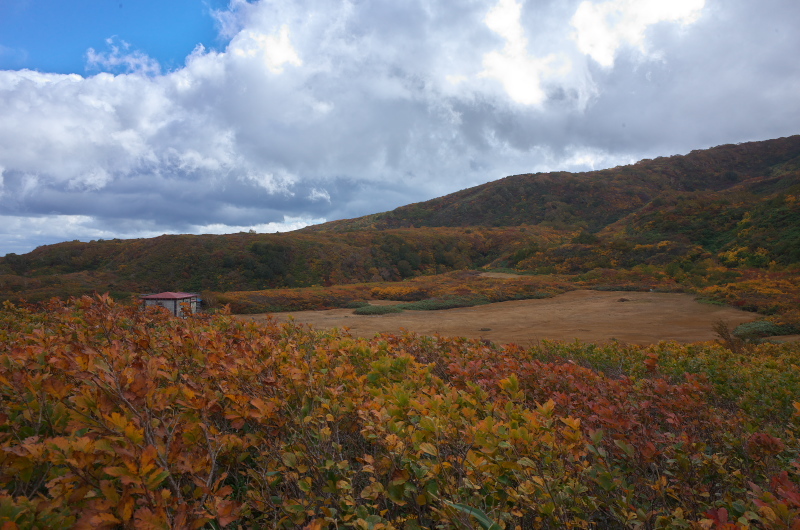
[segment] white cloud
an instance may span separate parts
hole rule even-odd
[[[580,4],[570,22],[574,30],[573,37],[580,51],[589,56],[604,67],[612,67],[618,48],[627,45],[637,48],[643,55],[648,53],[645,37],[646,30],[651,26],[660,22],[675,22],[686,25],[695,22],[699,17],[705,5],[705,0],[613,0],[600,3],[594,3],[587,0]]]
[[[38,175],[34,174],[23,174],[21,181],[22,185],[18,187],[19,196],[23,198],[31,196],[35,194],[40,186],[40,179]]]
[[[254,183],[271,194],[283,194],[287,196],[292,196],[291,186],[297,181],[297,177],[285,171],[281,171],[276,173],[265,171],[250,171],[244,175],[243,180]]]
[[[308,198],[312,201],[325,201],[329,203],[331,202],[331,198],[329,193],[327,190],[323,189],[316,188],[312,188],[310,194],[309,192]]]
[[[150,230],[133,231],[125,233],[113,230],[103,229],[93,217],[82,215],[10,216],[0,215],[0,223],[4,228],[0,233],[0,256],[13,252],[17,253],[28,252],[34,246],[76,239],[86,241],[97,239],[111,239],[117,237],[155,237],[164,233],[155,227]]]
[[[284,64],[290,64],[300,67],[303,63],[290,41],[288,25],[283,25],[277,34],[267,34],[254,30],[244,30],[235,36],[227,50],[236,57],[248,58],[259,57],[271,72],[277,74],[282,73]]]
[[[159,63],[140,50],[131,51],[129,42],[114,37],[106,39],[109,50],[104,52],[98,52],[90,47],[87,52],[87,70],[98,70],[146,75],[158,75],[161,70]]]
[[[453,85],[458,85],[467,81],[468,80],[467,76],[463,75],[451,75],[449,74],[444,77],[447,81],[447,82]]]
[[[631,164],[638,160],[634,157],[623,155],[614,155],[600,149],[596,149],[579,146],[569,146],[566,150],[567,156],[559,158],[557,162],[561,168],[571,171],[592,171],[612,167]]]
[[[223,234],[248,231],[252,230],[258,233],[266,233],[287,232],[301,229],[312,225],[326,222],[325,218],[304,218],[285,216],[282,222],[258,223],[260,224],[234,226],[222,224],[199,225],[193,226],[192,233],[205,234]]]
[[[111,176],[106,170],[101,167],[95,167],[80,175],[71,179],[68,183],[68,189],[79,191],[92,190],[98,190],[104,187],[111,180]]]
[[[106,227],[101,220],[91,216],[75,215],[15,216],[0,215],[0,223],[4,228],[0,233],[0,256],[10,253],[23,253],[32,249],[31,243],[35,246],[69,240],[88,241],[102,239],[115,239],[150,238],[165,234],[191,233],[196,234],[223,234],[252,231],[263,233],[288,232],[309,226],[326,222],[325,218],[283,216],[283,221],[242,225],[233,225],[218,223],[187,225],[185,230],[165,230],[155,223],[145,221],[133,223],[125,229]]]
[[[492,51],[483,56],[484,71],[479,75],[496,79],[500,81],[511,98],[518,103],[529,105],[539,105],[547,98],[542,81],[554,72],[553,64],[558,59],[553,55],[541,58],[531,56],[527,51],[528,41],[520,21],[521,13],[521,5],[514,0],[501,0],[489,12],[485,19],[486,26],[505,39],[506,43],[502,51]]]
[[[202,45],[198,45],[186,59],[186,67],[170,73],[168,77],[178,91],[184,93],[201,88],[205,82],[216,85],[223,83],[226,71],[225,66],[225,54],[220,52],[206,50]]]

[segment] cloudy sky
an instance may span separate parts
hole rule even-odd
[[[0,254],[27,252],[38,245],[76,239],[148,237],[165,233],[210,233],[286,231],[326,220],[354,217],[428,199],[509,175],[536,171],[597,169],[729,143],[800,134],[800,31],[800,2],[789,0],[265,0],[1,0],[0,5]]]

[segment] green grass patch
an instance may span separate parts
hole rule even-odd
[[[480,296],[478,297],[457,297],[435,298],[414,302],[402,304],[397,307],[407,310],[431,311],[473,306],[487,304],[491,302],[487,298]]]
[[[599,285],[592,287],[593,290],[600,291],[625,291],[636,292],[649,291],[651,287],[643,285],[627,284],[622,285]]]
[[[399,313],[403,311],[403,310],[399,305],[385,306],[384,305],[380,306],[367,305],[355,309],[352,314],[361,315],[380,315],[394,313]]]
[[[729,305],[722,301],[710,298],[704,297],[696,297],[695,300],[696,302],[709,305],[720,306],[726,306]]]
[[[528,270],[518,270],[513,268],[507,267],[494,267],[496,268],[485,269],[480,272],[495,273],[504,273],[517,275],[524,276],[531,276],[535,275],[535,272]]]
[[[737,326],[733,333],[737,337],[744,339],[755,339],[783,335],[788,335],[800,333],[800,330],[795,326],[787,324],[777,324],[768,320],[760,320],[751,322],[744,323]]]

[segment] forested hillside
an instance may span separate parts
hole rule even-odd
[[[357,219],[337,221],[286,234],[168,235],[150,239],[62,243],[41,247],[25,255],[10,254],[0,259],[0,299],[38,299],[107,291],[118,297],[153,291],[241,291],[393,281],[463,269],[506,268],[542,274],[581,274],[597,269],[627,269],[644,266],[659,267],[671,277],[699,273],[720,267],[731,269],[785,267],[800,263],[800,136],[767,141],[730,145],[588,173],[554,173],[513,176],[440,198]]]
[[[12,254],[0,259],[0,297],[38,299],[53,295],[68,296],[99,290],[116,292],[118,296],[128,293],[167,290],[199,291],[206,290],[222,291],[337,284],[371,281],[395,281],[414,276],[478,267],[490,263],[517,246],[546,246],[556,244],[570,236],[570,231],[530,228],[484,229],[477,227],[471,230],[443,228],[419,230],[406,229],[338,234],[256,234],[244,233],[221,236],[167,235],[151,239],[98,241],[90,243],[68,242],[38,248],[29,254],[19,256]]]
[[[392,211],[350,220],[343,220],[305,228],[304,231],[335,231],[370,228],[376,229],[433,226],[507,226],[548,224],[554,226],[584,227],[594,232],[663,196],[673,193],[720,191],[757,177],[784,177],[797,182],[800,165],[800,135],[781,139],[715,147],[711,149],[694,151],[684,156],[661,157],[654,160],[644,160],[632,165],[585,173],[560,172],[516,175],[424,202],[404,206]],[[761,196],[777,191],[781,186],[766,186],[757,190]]]

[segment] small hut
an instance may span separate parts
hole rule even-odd
[[[156,294],[144,295],[140,297],[143,302],[145,307],[154,306],[160,306],[166,308],[174,315],[180,317],[185,317],[183,304],[187,304],[189,310],[192,314],[198,312],[200,305],[200,299],[198,293],[172,292],[164,292]]]

